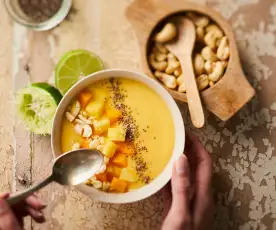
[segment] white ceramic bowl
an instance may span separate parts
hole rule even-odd
[[[83,89],[95,82],[103,79],[121,77],[135,80],[144,84],[156,92],[161,97],[168,107],[171,113],[174,122],[175,136],[175,143],[171,158],[160,175],[148,184],[139,189],[128,192],[123,194],[107,193],[98,190],[84,184],[76,186],[78,190],[93,198],[104,202],[115,203],[125,203],[134,202],[149,197],[161,189],[171,178],[173,166],[174,163],[184,151],[185,135],[184,126],[181,114],[178,107],[173,99],[167,91],[155,81],[143,74],[132,71],[120,69],[109,69],[92,74],[84,78],[77,83],[65,94],[58,107],[55,115],[51,139],[52,150],[55,158],[62,154],[60,146],[60,136],[61,124],[66,108],[79,93]]]

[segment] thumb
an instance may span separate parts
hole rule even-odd
[[[176,162],[173,170],[172,181],[171,180],[172,188],[172,194],[173,200],[171,210],[175,215],[180,215],[183,217],[183,221],[187,224],[187,221],[190,222],[190,197],[190,171],[188,161],[185,155],[181,155],[177,162]]]

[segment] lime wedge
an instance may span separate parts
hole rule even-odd
[[[34,83],[20,90],[16,93],[16,97],[17,111],[19,116],[24,122],[28,130],[36,134],[50,134],[52,129],[53,120],[57,106],[59,102],[62,98],[62,96],[58,90],[52,86],[47,83]]]
[[[99,57],[92,53],[88,51],[79,49],[80,50],[76,50],[70,51],[63,56],[60,60],[56,67],[55,74],[55,84],[62,94],[65,94],[79,79],[97,71],[104,69],[103,63]]]

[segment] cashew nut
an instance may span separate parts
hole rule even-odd
[[[163,45],[159,43],[156,43],[154,49],[155,52],[159,52],[165,54],[167,54],[169,52],[167,48]]]
[[[78,115],[81,109],[81,106],[79,101],[77,99],[74,104],[72,106],[71,110],[71,114],[75,117]]]
[[[102,182],[98,180],[96,180],[92,182],[93,187],[97,189],[103,188],[102,187]]]
[[[205,63],[203,58],[200,54],[196,54],[194,58],[194,67],[196,75],[201,75],[204,71],[204,67]]]
[[[167,55],[159,52],[156,52],[155,55],[155,59],[159,62],[165,61],[167,59]]]
[[[161,73],[163,72],[156,71],[154,74],[156,78],[157,78],[164,83],[165,86],[171,89],[175,89],[177,85],[176,78],[174,76],[166,74],[167,73]]]
[[[199,18],[198,16],[194,22],[196,26],[201,27],[206,27],[209,23],[210,21],[208,17],[204,16],[200,16]]]
[[[174,74],[175,77],[179,77],[182,73],[182,71],[180,67],[179,68],[175,70],[173,74]]]
[[[167,56],[168,61],[168,65],[166,69],[165,70],[166,73],[170,75],[173,74],[176,69],[180,67],[180,63],[172,53],[169,53]]]
[[[156,41],[162,43],[167,42],[175,38],[177,34],[177,30],[176,26],[172,23],[167,23],[162,29],[159,33],[157,33],[154,39]]]
[[[215,31],[211,31],[207,33],[204,37],[204,41],[206,45],[213,49],[215,49],[217,44],[217,40],[219,39],[217,36]]]
[[[82,136],[86,138],[90,137],[91,136],[93,132],[91,126],[89,125],[84,125],[83,127],[83,131]]]
[[[149,62],[151,66],[154,70],[163,71],[167,68],[168,64],[166,61],[158,62],[155,60],[155,55],[153,54],[151,54],[149,58]]]
[[[80,148],[80,144],[78,142],[74,142],[76,143],[73,143],[72,147],[72,151],[75,150],[81,149]]]
[[[73,122],[75,118],[75,116],[73,116],[70,112],[66,112],[65,114],[67,119],[69,122]]]
[[[204,74],[200,75],[197,79],[196,78],[197,84],[199,91],[201,91],[208,87],[209,83],[208,76]]]
[[[208,61],[208,60],[212,61],[216,61],[217,59],[215,54],[212,49],[208,46],[207,46],[203,48],[201,52],[201,54],[204,60]]]
[[[217,82],[223,75],[224,71],[224,67],[222,62],[218,61],[219,62],[212,63],[212,70],[208,77],[209,80],[215,82]]]
[[[187,92],[186,91],[186,88],[184,83],[182,84],[178,87],[178,92],[183,93]]]
[[[84,125],[80,124],[76,124],[74,127],[74,131],[79,135],[82,135],[83,131]]]
[[[185,76],[181,75],[177,78],[177,81],[176,79],[178,86],[179,84],[178,91],[179,92],[183,93],[186,92],[186,88],[184,82],[184,77]]]
[[[195,14],[195,13],[190,12],[185,15],[197,26],[202,27],[206,27],[209,23],[210,21],[208,17],[204,16],[200,16]]]
[[[215,24],[211,24],[206,27],[206,32],[208,33],[212,31],[217,35],[215,36],[219,39],[223,37],[223,33],[221,29],[216,25]]]
[[[204,65],[205,70],[208,74],[212,72],[212,62],[209,60],[208,59],[205,63],[205,67]]]
[[[213,81],[209,81],[209,85],[211,88],[214,84],[214,82]]]
[[[204,28],[202,27],[198,27],[197,26],[196,31],[197,40],[203,42],[204,41],[204,37],[205,33],[204,32]]]
[[[79,113],[78,118],[86,124],[90,125],[91,124],[92,124],[91,120],[90,120],[86,118],[80,114]]]
[[[221,60],[227,60],[229,58],[230,54],[230,49],[228,44],[228,40],[226,36],[225,36],[221,38],[217,51],[217,58]]]

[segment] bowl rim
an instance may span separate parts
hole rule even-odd
[[[173,120],[175,135],[174,146],[171,157],[169,161],[161,173],[152,181],[148,184],[136,190],[133,190],[122,194],[112,193],[108,193],[100,191],[84,184],[84,183],[75,187],[83,193],[97,200],[110,203],[130,203],[144,199],[154,194],[166,185],[171,178],[174,162],[184,153],[185,137],[185,131],[184,124],[181,113],[176,103],[170,94],[158,83],[144,74],[134,71],[123,69],[109,69],[107,70],[103,70],[89,75],[82,79],[69,89],[60,102],[57,108],[54,118],[51,139],[51,147],[54,158],[58,157],[61,153],[60,148],[60,127],[64,112],[69,104],[76,95],[83,89],[94,82],[113,77],[118,78],[120,77],[138,81],[144,84],[150,88],[161,97],[169,109]]]

